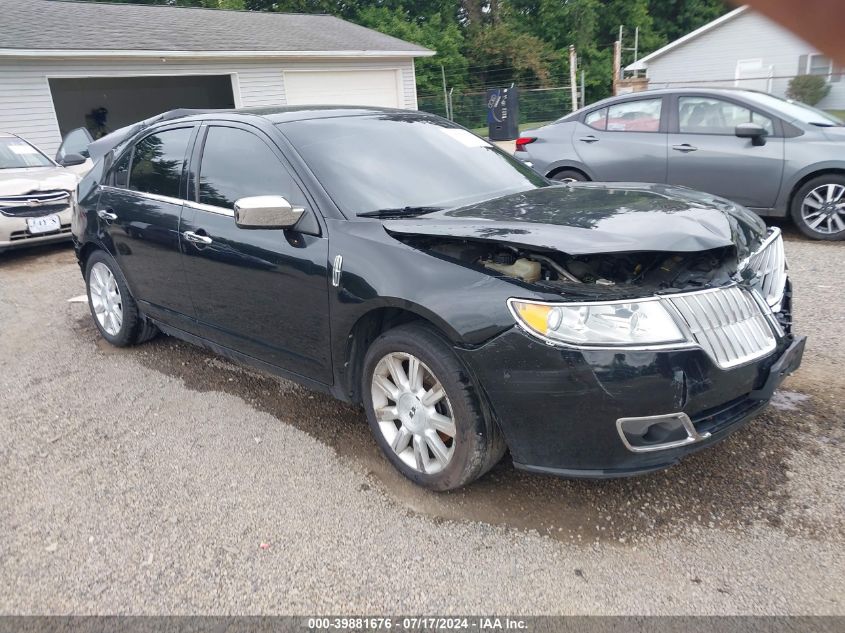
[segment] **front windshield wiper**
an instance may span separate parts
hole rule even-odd
[[[404,206],[406,207],[388,208],[356,214],[359,217],[394,218],[413,217],[430,213],[442,210],[444,207],[432,206]]]

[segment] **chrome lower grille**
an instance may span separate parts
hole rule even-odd
[[[672,296],[664,298],[681,316],[695,342],[723,369],[731,368],[762,357],[773,351],[776,346],[776,340],[765,309],[750,292],[738,286],[723,288]]]
[[[757,251],[748,258],[746,266],[757,275],[753,284],[767,303],[776,312],[780,311],[780,305],[782,301],[787,277],[785,252],[780,229],[772,226],[768,237]]]

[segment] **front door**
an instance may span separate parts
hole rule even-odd
[[[688,95],[677,98],[677,127],[669,135],[669,156],[668,183],[681,185],[727,198],[742,205],[754,208],[770,208],[774,206],[780,186],[784,163],[784,140],[779,134],[779,128],[773,119],[733,101],[705,96]],[[737,124],[755,122],[768,130],[764,145],[754,145],[751,139],[736,137],[735,130]]]
[[[610,182],[636,182],[665,183],[667,164],[664,101],[662,97],[652,97],[619,102],[587,113],[582,122],[578,122],[572,138],[572,142],[582,162],[590,169],[595,180]]]
[[[328,240],[325,236],[306,235],[293,230],[242,229],[235,225],[233,207],[238,198],[276,194],[285,197],[292,205],[305,207],[311,214],[316,212],[293,177],[275,144],[260,131],[243,125],[221,124],[203,128],[205,136],[198,167],[192,164],[192,203],[186,204],[182,225],[185,269],[199,325],[205,337],[221,345],[286,370],[327,384],[331,382],[327,272]],[[191,232],[193,241],[185,240],[185,232]]]
[[[194,127],[185,125],[156,131],[148,135],[117,157],[102,187],[98,203],[98,221],[111,253],[116,259],[136,300],[141,304],[142,312],[182,328],[193,318],[193,310],[182,269],[179,226],[183,202],[183,174]]]

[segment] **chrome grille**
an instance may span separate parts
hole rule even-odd
[[[764,307],[750,292],[737,286],[716,289],[667,297],[663,298],[674,307],[685,322],[694,341],[723,369],[731,368],[762,357],[774,350],[776,346],[776,340]]]
[[[768,237],[757,251],[749,257],[746,266],[756,274],[756,279],[752,282],[754,287],[758,290],[766,302],[775,312],[779,312],[784,293],[787,275],[787,269],[783,241],[780,229],[773,227],[770,232]]]
[[[52,190],[50,191],[36,191],[25,194],[0,196],[0,214],[8,216],[29,217],[35,217],[52,213],[61,212],[69,206],[71,193],[64,190]]]

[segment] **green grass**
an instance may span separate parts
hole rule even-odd
[[[845,110],[827,110],[827,112],[841,119],[845,120]]]
[[[553,121],[542,121],[540,122],[529,122],[520,124],[519,127],[520,130],[525,130],[534,129],[545,125]],[[471,131],[476,134],[483,137],[487,137],[488,133],[488,126],[483,126],[485,127],[470,128]]]

